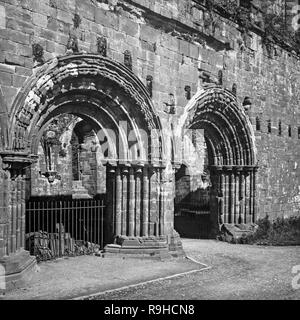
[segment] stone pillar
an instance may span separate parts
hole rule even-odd
[[[8,182],[8,177],[7,173],[0,167],[0,185],[2,186],[0,190],[0,258],[5,256],[6,254],[7,256],[7,241],[8,233],[7,235],[8,228],[7,223],[8,225],[8,209],[9,205],[8,200],[8,189],[9,185]],[[0,166],[1,164],[1,157],[0,159]]]
[[[224,198],[225,202],[224,222],[225,223],[229,223],[229,211],[230,205],[229,198],[230,192],[229,194],[230,177],[227,171],[225,173],[225,194]]]
[[[7,215],[8,213],[7,228],[7,239],[6,243],[7,247],[7,255],[10,255],[12,252],[12,240],[11,242],[12,234],[11,236],[12,228],[12,217],[13,213],[12,202],[13,202],[12,197],[13,181],[12,183],[11,172],[8,170],[7,169],[8,179],[7,199],[8,203],[8,210]]]
[[[211,170],[211,177],[210,177],[212,185],[210,195],[210,216],[211,232],[210,236],[213,238],[216,236],[219,230],[219,186],[220,184],[219,171],[215,168]]]
[[[135,185],[135,234],[136,236],[140,236],[141,234],[141,221],[142,217],[141,212],[142,199],[141,195],[142,189],[142,182],[141,178],[142,174],[142,170],[139,166],[137,169],[136,167],[136,175],[135,180],[136,178]]]
[[[129,237],[133,237],[135,234],[135,203],[136,205],[135,198],[135,192],[136,192],[135,188],[135,184],[134,169],[132,168],[130,168],[129,173],[129,200],[128,198],[129,206],[128,212],[129,216],[128,221],[129,222],[128,229],[128,235]]]
[[[26,170],[23,171],[23,176],[21,180],[21,209],[22,207],[21,212],[24,213],[23,216],[20,217],[20,248],[24,248],[25,246],[25,237],[21,235],[24,235],[26,231],[26,218],[25,214],[26,210],[26,187]]]
[[[25,155],[2,153],[0,156],[0,181],[1,185],[0,198],[0,265],[4,267],[5,271],[6,289],[10,289],[13,287],[17,287],[23,283],[24,278],[29,278],[35,269],[36,263],[35,257],[30,256],[29,252],[25,250],[25,213],[26,215],[25,198],[26,183],[25,174],[25,167],[34,161],[30,157]]]
[[[250,222],[250,214],[249,210],[250,206],[250,176],[248,170],[245,173],[245,192],[244,203],[245,207],[244,218],[244,222],[245,224]]]
[[[225,205],[224,202],[225,184],[225,179],[223,170],[221,168],[219,175],[220,173],[220,178],[219,176],[220,182],[220,190],[219,195],[220,199],[219,206],[219,224],[223,224],[224,222]]]
[[[244,195],[245,185],[245,175],[244,171],[241,171],[240,173],[240,177],[239,198],[239,208],[240,206],[239,213],[239,223],[243,224],[244,222],[245,213],[244,200],[245,193]]]
[[[121,172],[119,166],[116,171],[116,186],[115,205],[115,211],[116,209],[115,218],[115,236],[120,236],[122,231],[122,187]]]
[[[143,230],[142,235],[146,237],[148,236],[148,232],[149,214],[149,182],[148,169],[149,168],[145,167],[143,173],[143,220]]]
[[[256,193],[256,189],[257,191],[256,184],[256,179],[257,169],[255,166],[253,173],[253,191],[252,189],[253,195],[253,205],[252,222],[254,223],[256,222],[257,210],[257,205],[256,200],[257,202],[256,196],[257,198]]]
[[[16,250],[19,250],[21,246],[21,235],[22,225],[23,213],[25,213],[25,211],[22,204],[23,184],[22,182],[24,178],[23,176],[23,172],[20,172],[20,175],[17,177],[16,182],[16,190],[17,188],[16,195],[16,210],[17,208],[16,215]]]
[[[241,215],[240,208],[241,210],[240,201],[241,200],[240,197],[241,179],[241,172],[242,168],[239,166],[237,167],[236,168],[236,210],[236,223],[240,224],[241,222]]]
[[[229,174],[229,179],[230,183],[229,188],[229,201],[230,205],[229,206],[229,223],[233,223],[234,222],[235,204],[235,185],[234,187],[235,181],[235,177],[231,167]]]
[[[234,213],[234,223],[239,223],[239,173],[238,169],[236,169],[235,174],[235,184],[234,201],[234,206],[235,204]]]
[[[157,197],[158,189],[157,168],[151,168],[149,169],[150,181],[150,196],[149,201],[150,205],[149,220],[149,235],[153,237],[156,233],[156,228],[158,217]]]
[[[122,222],[121,235],[126,237],[128,228],[127,222],[128,216],[128,171],[129,173],[128,168],[126,168],[126,167],[122,169]]]
[[[116,168],[113,166],[109,165],[107,166],[106,183],[107,196],[106,199],[106,219],[104,219],[108,222],[104,225],[105,231],[104,235],[105,243],[109,243],[113,240],[113,236],[117,235],[116,232],[116,207],[115,209],[116,201]]]
[[[253,170],[251,167],[249,174],[249,217],[250,215],[249,219],[249,222],[252,222],[253,206]]]
[[[163,169],[161,169],[160,172],[160,184],[159,203],[159,235],[164,235],[165,233],[164,227],[165,211],[165,204],[166,206],[165,199],[166,198],[165,191],[165,184],[166,182],[164,178]]]

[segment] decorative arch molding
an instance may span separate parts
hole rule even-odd
[[[212,86],[207,88],[199,90],[192,98],[187,105],[183,114],[179,121],[180,122],[178,136],[182,136],[184,130],[193,128],[195,129],[200,128],[205,130],[210,141],[214,141],[213,158],[213,165],[231,165],[256,166],[256,158],[255,135],[250,121],[243,108],[239,105],[235,96],[229,91],[219,86]]]
[[[235,96],[229,91],[219,86],[210,86],[198,91],[192,98],[187,105],[183,114],[179,120],[179,125],[176,133],[177,137],[183,137],[188,129],[203,129],[208,152],[209,169],[211,178],[212,185],[210,205],[212,228],[212,234],[216,234],[223,223],[242,224],[255,222],[257,209],[256,204],[256,182],[257,164],[254,132],[250,121],[244,110],[239,104]],[[184,159],[184,153],[181,158]]]
[[[105,215],[107,244],[115,243],[112,247],[107,246],[107,252],[128,252],[134,245],[138,253],[148,252],[168,252],[167,234],[171,232],[170,211],[164,204],[167,198],[164,191],[166,170],[165,142],[161,123],[147,89],[141,81],[125,66],[100,55],[90,54],[76,54],[53,59],[38,69],[34,69],[34,74],[19,92],[8,115],[8,138],[5,144],[4,152],[0,153],[7,184],[5,196],[6,209],[14,214],[10,216],[7,215],[5,241],[0,244],[0,261],[2,256],[11,256],[25,247],[25,200],[29,193],[28,170],[37,158],[37,146],[42,132],[53,119],[62,114],[69,113],[94,122],[96,128],[103,129],[104,135],[112,129],[119,136],[118,145],[113,145],[115,159],[106,162],[106,186],[107,194]],[[132,152],[139,158],[133,160],[127,155],[121,158],[119,149],[128,151],[128,137],[135,140],[129,140],[134,146]],[[126,122],[126,127],[120,127],[120,122]],[[15,227],[16,221],[20,221],[19,229]],[[140,153],[140,149],[149,151]]]
[[[6,102],[3,95],[1,87],[0,88],[0,151],[5,149],[4,148],[8,145],[9,133],[8,135],[9,128],[8,126],[9,122],[8,118],[9,119]]]
[[[58,106],[62,104],[62,100],[69,100],[69,104],[80,105],[80,95],[88,93],[91,101],[99,107],[99,111],[104,110],[113,119],[128,121],[131,127],[136,133],[139,140],[139,129],[149,130],[151,140],[151,160],[160,160],[164,158],[160,156],[164,149],[164,144],[161,125],[148,92],[142,82],[129,70],[121,64],[99,55],[89,54],[79,54],[54,59],[42,67],[28,82],[27,86],[22,89],[14,102],[10,116],[10,134],[12,138],[7,149],[17,151],[30,152],[32,137],[36,136],[38,130],[42,127],[45,120],[49,118]]]

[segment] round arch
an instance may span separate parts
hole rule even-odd
[[[7,149],[16,151],[31,152],[32,143],[35,143],[34,137],[38,137],[38,132],[49,119],[56,113],[57,109],[67,105],[70,113],[73,107],[84,104],[94,105],[93,116],[108,118],[112,122],[127,122],[129,131],[134,130],[140,148],[143,150],[145,142],[140,132],[145,130],[149,139],[146,144],[149,148],[149,152],[142,152],[145,161],[159,161],[163,159],[164,144],[160,122],[146,88],[143,84],[131,71],[121,64],[99,55],[87,54],[76,55],[63,57],[52,60],[40,69],[35,76],[28,81],[27,86],[22,89],[14,102],[10,116],[11,122],[9,135],[12,137]],[[124,143],[124,133],[120,132],[123,137]],[[123,148],[127,148],[126,143]]]
[[[214,237],[223,223],[237,224],[254,223],[256,214],[256,176],[257,166],[255,140],[253,129],[250,121],[244,110],[239,104],[235,96],[229,91],[219,86],[210,86],[198,91],[192,98],[187,105],[183,114],[179,121],[180,125],[177,132],[177,136],[183,137],[189,129],[197,130],[201,129],[203,133],[207,148],[208,160],[208,166],[212,187],[210,193],[210,203],[211,233]],[[184,159],[184,153],[181,158]]]
[[[130,70],[120,63],[99,55],[91,54],[77,54],[56,58],[46,63],[35,72],[18,94],[12,106],[9,116],[8,136],[12,137],[6,143],[6,156],[4,160],[11,164],[13,175],[10,183],[17,186],[12,192],[22,192],[23,196],[19,201],[24,201],[27,180],[25,170],[36,158],[39,141],[43,131],[52,120],[62,114],[73,114],[84,119],[89,119],[100,129],[102,137],[107,137],[112,146],[112,156],[106,164],[106,220],[105,235],[106,243],[115,243],[111,250],[115,252],[117,244],[120,250],[126,249],[127,243],[138,237],[137,245],[142,249],[150,249],[167,250],[165,223],[167,219],[165,215],[164,196],[162,186],[165,167],[165,142],[161,123],[147,89],[141,81]],[[10,254],[17,250],[22,243],[13,248]],[[19,215],[24,218],[24,205]],[[14,194],[8,196],[16,198]],[[8,238],[15,236],[8,234]],[[23,233],[20,238],[25,238]],[[132,248],[131,242],[128,248]],[[18,178],[22,183],[17,182]]]

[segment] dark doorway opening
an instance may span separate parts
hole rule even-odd
[[[207,170],[197,177],[190,175],[189,171],[185,165],[182,165],[175,176],[176,182],[175,213],[174,220],[174,225],[177,232],[179,232],[180,236],[185,238],[204,239],[209,239],[211,232],[210,203],[210,194],[211,188],[209,180],[209,174]],[[198,179],[198,183],[194,181]],[[196,183],[197,187],[194,187]]]

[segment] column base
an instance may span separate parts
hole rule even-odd
[[[168,245],[170,254],[174,257],[186,256],[185,252],[184,252],[181,239],[179,233],[175,230],[173,229],[171,233],[168,236]]]
[[[2,284],[0,290],[4,291],[9,291],[24,285],[25,282],[31,279],[32,275],[36,272],[37,268],[36,258],[34,256],[30,256],[29,252],[24,250],[20,250],[19,252],[0,258],[0,266],[4,268],[3,272],[0,275],[0,283]],[[5,271],[5,275],[3,274]]]
[[[114,244],[108,244],[104,249],[104,254],[105,256],[113,254],[124,255],[129,256],[135,256],[140,258],[143,257],[147,257],[166,258],[171,257],[169,253],[167,240],[166,236],[161,236],[155,237],[157,236],[141,237],[135,237],[117,236],[115,240]]]
[[[172,235],[164,236],[135,237],[131,237],[121,236],[116,237],[114,244],[108,244],[104,249],[104,256],[114,254],[138,257],[159,258],[170,258],[174,257],[185,256],[180,238],[178,233],[175,230]]]

